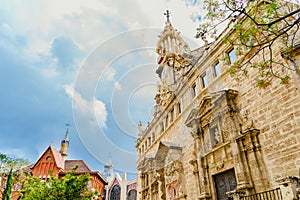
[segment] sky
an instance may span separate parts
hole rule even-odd
[[[134,178],[136,170],[135,165],[136,154],[135,143],[138,130],[137,125],[140,120],[144,126],[151,120],[158,77],[155,73],[157,56],[155,50],[159,34],[164,26],[166,19],[164,13],[168,8],[171,13],[171,21],[174,27],[178,29],[192,49],[200,46],[200,41],[193,39],[198,23],[195,12],[200,10],[201,2],[194,0],[153,0],[149,1],[133,0],[120,1],[100,0],[29,0],[25,1],[15,0],[0,0],[0,90],[1,94],[0,105],[0,152],[11,156],[25,158],[34,164],[51,143],[59,151],[61,141],[64,137],[66,130],[66,123],[70,123],[69,132],[70,145],[68,159],[83,159],[94,170],[103,171],[103,164],[110,158],[116,169],[129,173],[129,178]]]

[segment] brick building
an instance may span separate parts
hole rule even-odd
[[[239,56],[233,47],[223,42],[223,36],[232,32],[232,23],[218,39],[208,47],[201,47],[191,51],[178,32],[168,19],[157,44],[157,51],[159,55],[157,71],[161,81],[158,85],[154,117],[145,129],[139,123],[139,133],[136,146],[138,154],[137,164],[138,172],[138,199],[150,199],[154,200],[167,199],[186,199],[190,200],[207,199],[221,200],[231,198],[237,199],[243,196],[258,194],[269,195],[271,199],[280,199],[280,196],[292,195],[284,199],[296,199],[296,188],[299,174],[300,160],[300,83],[298,75],[292,71],[291,84],[283,85],[275,81],[269,87],[262,89],[256,87],[255,78],[257,74],[251,68],[247,77],[236,82],[226,71],[229,67]],[[291,61],[282,57],[278,48],[276,58],[282,60],[292,67],[294,61],[299,67],[300,59],[299,48],[294,49],[295,60]],[[221,62],[220,57],[229,56],[230,62]],[[255,59],[260,60],[262,55],[258,54]],[[299,40],[299,34],[295,40]]]
[[[65,137],[61,143],[61,147],[60,152],[51,145],[44,152],[37,161],[37,162],[31,165],[26,167],[24,170],[25,173],[29,173],[33,176],[37,177],[43,180],[47,180],[51,175],[57,178],[61,178],[67,173],[72,171],[73,167],[77,165],[78,167],[74,174],[90,174],[90,180],[88,184],[89,189],[93,190],[97,190],[103,197],[105,192],[105,187],[108,183],[104,176],[100,172],[96,171],[92,171],[86,163],[82,160],[67,160],[69,141],[68,137],[69,133],[67,128]],[[18,182],[13,187],[13,200],[18,200],[21,188]],[[5,180],[2,181],[5,182]]]

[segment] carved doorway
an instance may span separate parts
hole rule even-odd
[[[216,175],[214,175],[214,179],[216,194],[218,200],[227,200],[228,198],[227,194],[225,193],[235,189],[237,185],[236,180],[234,169],[232,169],[227,171],[226,171]]]

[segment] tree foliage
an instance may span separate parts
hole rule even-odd
[[[12,169],[11,169],[8,176],[5,189],[3,193],[2,199],[5,200],[11,200],[12,198],[12,189],[14,182],[13,172]]]
[[[209,40],[217,38],[219,29],[229,23],[233,24],[233,31],[223,39],[234,46],[239,59],[227,70],[232,74],[237,75],[238,79],[241,76],[247,76],[250,68],[257,70],[258,77],[256,80],[258,86],[263,87],[268,86],[274,78],[280,79],[283,84],[289,83],[291,73],[295,72],[300,74],[299,66],[293,65],[292,68],[286,60],[293,61],[294,58],[292,53],[299,44],[300,5],[286,1],[272,0],[203,0],[203,6],[207,13],[197,30],[196,38],[201,38],[208,46]],[[260,61],[257,61],[256,57],[260,57]],[[281,53],[279,57],[277,52]]]
[[[25,159],[21,158],[13,158],[6,155],[2,153],[0,153],[0,173],[3,177],[3,175],[8,175],[11,170],[14,171],[20,170],[23,167],[29,164],[29,161]]]
[[[21,192],[21,200],[33,200],[37,199],[44,200],[87,200],[92,199],[100,195],[97,191],[93,191],[89,190],[88,186],[88,182],[90,178],[89,174],[85,174],[75,175],[75,168],[71,173],[67,173],[63,178],[59,179],[55,177],[51,176],[46,182],[36,177],[29,177],[26,181],[24,187]]]
[[[23,173],[22,168],[27,165],[28,165],[29,161],[22,158],[13,158],[6,155],[2,153],[0,153],[0,174],[1,178],[3,178],[2,180],[6,181],[5,187],[2,196],[3,194],[3,200],[8,200],[12,198],[12,190],[14,183],[14,182],[18,182],[21,186],[25,179],[26,175]]]

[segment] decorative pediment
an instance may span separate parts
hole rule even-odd
[[[159,144],[157,152],[156,152],[154,160],[155,160],[155,165],[157,169],[164,168],[166,164],[167,160],[173,160],[177,158],[172,158],[173,155],[176,155],[181,154],[182,149],[183,148],[178,145],[169,142],[165,142],[161,141]]]
[[[194,108],[195,109],[192,109],[185,122],[185,125],[190,128],[193,128],[193,126],[195,122],[196,119],[199,119],[199,110]]]
[[[200,116],[204,116],[206,114],[210,111],[211,111],[211,105],[212,105],[211,101],[211,97],[207,96],[204,96],[199,105],[199,114]]]
[[[158,149],[155,155],[155,160],[165,160],[170,150],[174,149],[179,150],[181,151],[182,149],[183,148],[178,145],[174,144],[175,143],[161,141],[159,144]]]

